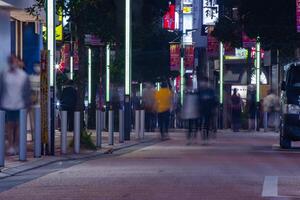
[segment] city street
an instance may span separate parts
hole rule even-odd
[[[92,160],[58,162],[53,164],[5,179],[0,180],[0,199],[21,200],[29,199],[34,200],[60,199],[81,200],[111,200],[126,199],[139,200],[186,199],[190,200],[209,199],[226,199],[230,200],[237,199],[295,199],[300,198],[300,149],[296,148],[289,150],[280,150],[278,146],[278,133],[251,133],[247,132],[235,133],[229,131],[218,133],[217,140],[212,140],[209,144],[203,145],[201,141],[190,146],[186,145],[185,134],[182,130],[171,134],[171,139],[162,143],[158,140],[151,143],[145,143],[98,157]]]

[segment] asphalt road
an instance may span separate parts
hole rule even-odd
[[[212,141],[207,145],[202,145],[200,141],[196,144],[187,147],[183,131],[171,134],[171,140],[152,144],[144,144],[121,151],[92,160],[82,161],[71,161],[63,163],[56,163],[46,167],[27,172],[11,178],[0,180],[0,200],[52,200],[56,199],[65,200],[198,200],[210,199],[216,200],[279,199],[300,199],[300,149],[296,148],[288,151],[281,151],[278,147],[278,135],[274,133],[219,133],[217,139]]]

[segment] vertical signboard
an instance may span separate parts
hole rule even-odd
[[[208,42],[207,47],[207,54],[209,57],[218,56],[219,50],[219,41],[209,33],[207,37]]]
[[[79,43],[78,39],[75,43],[74,41],[73,58],[73,63],[74,67],[73,65],[74,70],[79,70]]]
[[[296,16],[297,24],[296,22],[297,26],[297,32],[300,33],[300,0],[296,0]]]
[[[175,70],[179,71],[180,69],[180,43],[171,43],[170,46],[170,67],[171,71],[175,71]]]
[[[42,143],[44,144],[48,144],[48,93],[49,95],[48,86],[48,68],[47,70],[48,62],[48,51],[42,51],[41,54],[41,64],[40,83],[40,90],[41,108],[41,125],[42,139]]]
[[[219,5],[217,4],[217,0],[203,0],[203,25],[215,25],[215,24],[219,17]]]
[[[185,70],[193,70],[194,68],[194,45],[185,45],[185,49],[184,60]]]
[[[175,30],[175,5],[171,4],[169,6],[169,11],[164,15],[163,20],[163,28],[167,30]]]

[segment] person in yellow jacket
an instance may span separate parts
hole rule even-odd
[[[161,139],[163,140],[167,139],[168,129],[169,125],[170,111],[172,104],[172,96],[173,96],[172,92],[168,87],[167,83],[165,82],[164,81],[161,85],[161,89],[160,90],[156,92],[155,96],[156,104],[156,109],[158,116],[158,121],[161,135]]]

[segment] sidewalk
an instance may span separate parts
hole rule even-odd
[[[114,145],[108,145],[108,133],[103,131],[102,136],[102,148],[98,148],[97,150],[92,150],[80,149],[80,154],[73,154],[73,148],[68,146],[68,153],[65,155],[61,155],[60,150],[60,132],[56,132],[56,145],[55,156],[43,156],[40,158],[34,158],[33,143],[30,141],[28,141],[27,150],[27,161],[23,162],[19,161],[18,155],[14,156],[6,156],[5,161],[5,167],[0,168],[0,179],[16,175],[20,173],[41,167],[57,162],[65,161],[70,160],[76,160],[92,158],[98,156],[112,153],[112,152],[140,144],[141,143],[145,143],[153,141],[158,138],[158,133],[145,133],[145,138],[142,140],[137,137],[135,133],[131,133],[131,140],[123,143],[119,143],[119,133],[117,132],[114,133]],[[95,144],[96,139],[96,135],[95,131],[87,131],[92,133],[92,138]],[[71,142],[73,135],[72,133],[68,133],[68,145]],[[28,138],[30,139],[30,133]]]

